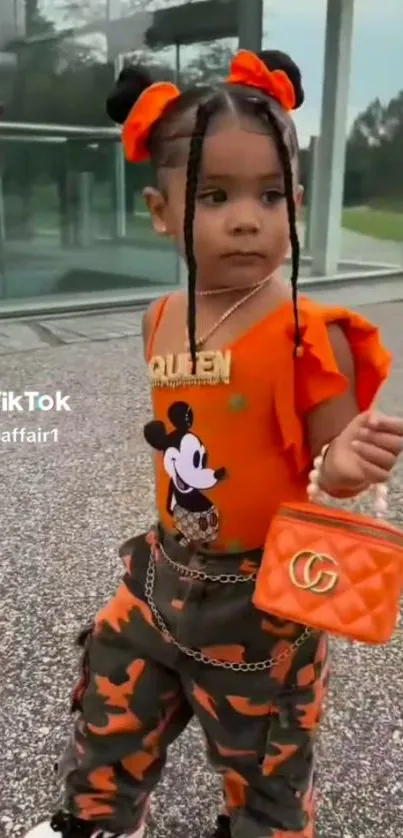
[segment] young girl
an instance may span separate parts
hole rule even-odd
[[[145,438],[155,453],[158,523],[148,534],[135,537],[120,548],[128,569],[118,593],[98,615],[86,641],[82,676],[72,702],[77,718],[72,744],[59,769],[65,786],[62,810],[29,835],[44,838],[58,832],[65,838],[114,835],[140,837],[144,832],[150,798],[164,767],[168,745],[181,733],[194,714],[201,723],[211,761],[223,778],[225,810],[218,818],[215,835],[224,838],[312,838],[314,830],[315,772],[314,745],[327,684],[327,640],[323,634],[260,612],[251,605],[255,579],[270,522],[281,502],[305,499],[311,464],[326,443],[331,443],[320,473],[321,488],[332,496],[349,497],[386,480],[402,447],[403,422],[369,410],[390,365],[374,326],[345,309],[321,307],[297,296],[299,253],[296,217],[303,193],[299,185],[297,136],[290,112],[304,101],[299,70],[287,56],[273,50],[259,56],[243,51],[235,58],[227,81],[219,87],[195,87],[181,94],[173,84],[152,84],[146,73],[126,68],[108,102],[108,113],[123,126],[123,141],[128,161],[139,162],[152,157],[157,184],[145,192],[156,233],[172,238],[189,265],[189,290],[176,292],[151,305],[144,319],[144,342],[154,405],[154,418],[145,427]],[[292,255],[291,288],[280,276],[290,244]]]

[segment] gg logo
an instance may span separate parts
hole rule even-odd
[[[320,554],[310,551],[302,551],[294,556],[290,563],[289,570],[290,579],[294,586],[302,590],[308,590],[314,593],[323,594],[328,593],[335,588],[339,580],[339,574],[334,570],[332,571],[328,569],[330,565],[337,569],[337,564],[336,560],[325,554]]]

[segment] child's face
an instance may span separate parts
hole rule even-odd
[[[289,246],[289,229],[282,168],[273,139],[262,131],[262,127],[248,119],[230,116],[219,120],[205,139],[194,222],[194,247],[198,270],[197,277],[199,286],[218,286],[230,287],[258,282],[275,271],[284,262]],[[180,252],[184,253],[183,233],[186,178],[186,165],[166,171],[166,195],[154,190],[146,190],[146,196],[156,232],[170,236],[174,239]],[[294,196],[298,206],[302,200],[302,189],[296,185]]]

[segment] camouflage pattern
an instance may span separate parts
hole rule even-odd
[[[64,806],[75,816],[112,832],[133,832],[146,818],[148,801],[164,767],[167,749],[195,714],[203,729],[212,766],[222,775],[225,799],[233,838],[313,838],[315,787],[314,739],[322,713],[327,681],[327,641],[324,635],[312,632],[297,649],[294,645],[303,627],[273,619],[252,607],[253,582],[224,583],[192,578],[169,564],[159,549],[160,542],[173,561],[212,576],[225,573],[250,575],[258,566],[260,553],[219,556],[192,552],[157,530],[130,540],[120,549],[128,571],[115,596],[98,615],[85,643],[81,678],[74,693],[73,708],[77,714],[74,735],[60,767],[64,785]],[[150,550],[155,558],[155,583],[153,601],[175,641],[228,665],[224,668],[203,664],[184,654],[156,626],[145,592]],[[269,669],[247,672],[231,669],[229,665],[261,661],[273,656],[282,659]]]

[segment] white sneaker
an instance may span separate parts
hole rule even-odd
[[[38,825],[31,830],[26,834],[25,838],[56,838],[57,832],[56,834],[50,825],[49,821]]]
[[[56,838],[61,833],[57,833],[52,829],[49,821],[41,823],[35,827],[26,834],[24,838]],[[143,838],[145,830],[145,826],[143,826],[130,836],[121,836],[121,838]],[[112,833],[100,832],[99,831],[94,834],[94,838],[108,838],[108,836],[112,836]]]

